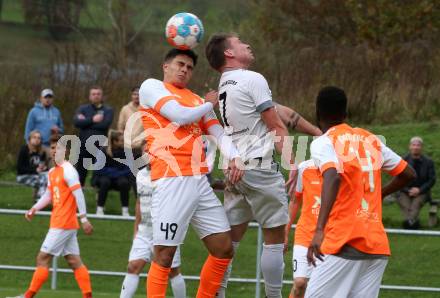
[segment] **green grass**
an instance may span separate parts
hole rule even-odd
[[[440,287],[440,259],[437,252],[440,245],[440,237],[389,235],[392,253],[382,284]],[[96,232],[89,238],[79,231],[79,239],[83,259],[90,269],[98,270],[125,271],[132,234],[132,222],[93,220]],[[32,223],[27,223],[22,216],[8,215],[0,215],[0,228],[1,249],[4,253],[0,254],[0,264],[8,264],[33,266],[35,257],[40,247],[48,227],[48,217],[37,216]],[[400,154],[404,154],[410,137],[417,134],[425,138],[425,151],[437,161],[438,168],[440,141],[437,136],[438,127],[436,123],[407,124],[409,125],[375,126],[369,128],[374,132],[385,136],[388,144]],[[236,277],[253,278],[255,274],[255,267],[257,234],[255,229],[250,229],[241,244],[235,261],[232,276]],[[191,228],[182,249],[182,271],[184,275],[198,275],[207,253]],[[28,209],[31,204],[31,189],[24,187],[0,187],[0,208]],[[26,289],[33,272],[1,271],[0,278],[0,297],[16,294]],[[92,276],[92,284],[97,297],[117,297],[123,277],[102,277]],[[58,287],[59,291],[52,293],[48,282],[44,287],[44,297],[77,297],[78,290],[72,274],[60,274]],[[397,204],[384,205],[384,222],[386,227],[400,228],[402,218]],[[229,297],[254,297],[254,284],[231,283],[228,290]],[[381,297],[438,297],[438,294],[417,292],[381,290]],[[110,214],[120,214],[120,205],[117,193],[111,191],[105,210]],[[85,192],[89,212],[95,212],[95,192],[87,188]],[[291,252],[285,258],[286,268],[284,278],[288,280],[292,279],[291,268]],[[197,288],[197,282],[187,281],[188,296],[193,297]],[[421,223],[426,229],[428,214],[425,206],[421,213]],[[10,172],[5,172],[0,176],[0,180],[14,180],[14,175]],[[138,290],[139,298],[144,296],[144,279]],[[434,197],[439,199],[439,183],[434,188]],[[282,294],[286,297],[290,287],[285,285]],[[134,201],[132,198],[129,205],[133,214]],[[59,260],[60,267],[65,267],[63,260]],[[220,177],[220,172],[216,170],[214,176]],[[439,230],[438,226],[434,229]]]

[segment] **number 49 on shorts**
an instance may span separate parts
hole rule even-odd
[[[171,233],[172,233],[171,240],[174,240],[178,227],[177,223],[167,223],[161,222],[160,225],[160,230],[164,232],[165,232],[165,239],[168,240]]]

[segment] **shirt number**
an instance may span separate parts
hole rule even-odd
[[[219,100],[222,101],[223,101],[223,109],[222,114],[221,112],[223,122],[226,126],[230,126],[227,120],[226,115],[226,101],[227,95],[226,91],[219,95]]]

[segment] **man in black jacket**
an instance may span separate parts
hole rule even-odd
[[[416,136],[410,139],[409,154],[403,158],[416,170],[417,177],[413,182],[403,189],[399,195],[397,201],[402,211],[404,218],[403,227],[409,229],[418,229],[420,225],[418,217],[420,209],[423,207],[424,203],[431,200],[430,191],[435,183],[436,178],[434,164],[432,160],[423,154],[423,142],[422,138]]]
[[[81,105],[76,112],[74,118],[74,124],[79,130],[79,137],[81,141],[81,146],[78,163],[76,165],[80,180],[81,185],[84,185],[90,163],[83,164],[84,159],[87,158],[94,160],[95,152],[88,152],[85,145],[88,138],[95,135],[107,136],[109,128],[111,125],[113,118],[113,109],[110,107],[103,104],[103,91],[101,87],[97,86],[92,86],[89,91],[89,96],[90,104]],[[96,141],[94,146],[99,147]]]

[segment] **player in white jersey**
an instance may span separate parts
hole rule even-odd
[[[284,141],[288,135],[288,131],[276,111],[267,81],[262,75],[248,69],[254,58],[249,46],[245,44],[234,34],[217,34],[212,36],[206,48],[206,55],[211,66],[222,74],[219,85],[219,107],[225,129],[225,133],[231,137],[247,167],[243,179],[234,186],[225,190],[224,203],[228,219],[231,225],[233,246],[236,249],[245,232],[250,221],[255,220],[263,227],[264,241],[263,250],[261,258],[261,268],[265,282],[266,297],[281,297],[282,282],[284,263],[283,259],[284,237],[284,228],[289,219],[287,207],[287,196],[284,179],[279,170],[279,165],[273,161],[273,154],[274,148],[282,154]],[[290,153],[282,155],[282,163],[290,170],[288,184],[290,195],[293,191],[297,172],[293,164],[294,156]],[[224,290],[228,276],[225,274],[225,279],[218,296],[224,296]],[[274,132],[277,139],[273,140]]]
[[[151,206],[153,187],[148,166],[139,171],[136,177],[137,190],[138,194],[138,199],[136,205],[136,217],[134,227],[134,237],[132,247],[130,252],[127,273],[123,282],[121,291],[120,298],[129,298],[133,297],[137,289],[139,281],[139,276],[146,264],[151,262],[153,255],[153,238],[151,212]],[[171,271],[169,275],[173,293],[175,298],[186,298],[186,287],[184,279],[180,272],[180,266],[181,262],[180,253],[180,247],[177,249],[172,262]]]

